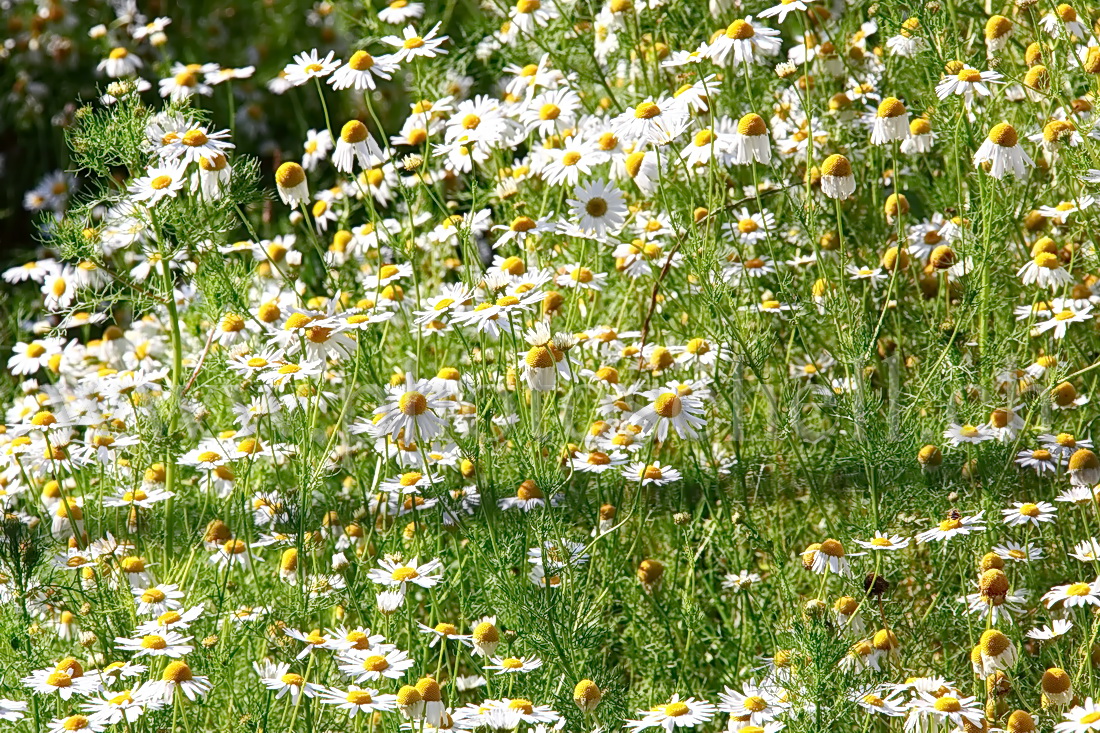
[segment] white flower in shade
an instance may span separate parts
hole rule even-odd
[[[950,442],[951,445],[956,446],[964,444],[975,444],[995,439],[994,435],[985,424],[975,426],[969,423],[961,425],[953,422],[943,433],[943,437]]]
[[[899,535],[891,535],[885,532],[876,531],[874,537],[868,541],[858,540],[852,540],[858,545],[866,549],[877,551],[893,551],[903,549],[908,546],[910,542],[910,538]]]
[[[319,54],[316,48],[307,53],[301,53],[294,55],[292,63],[286,65],[283,71],[284,79],[293,86],[300,86],[315,78],[322,78],[328,76],[340,66],[340,61],[334,58],[334,52],[330,50],[323,59]]]
[[[993,552],[999,557],[1010,562],[1030,562],[1044,557],[1044,552],[1042,548],[1033,546],[1029,544],[1023,545],[1009,542],[1004,545],[997,545],[993,547]]]
[[[1090,563],[1100,560],[1100,541],[1094,538],[1089,538],[1078,543],[1070,554],[1070,556],[1083,562]]]
[[[737,573],[728,573],[723,580],[722,587],[728,590],[748,591],[753,586],[761,582],[762,578],[759,574],[742,570]]]
[[[1001,123],[994,126],[974,156],[974,165],[979,167],[988,162],[990,166],[989,174],[1000,180],[1008,170],[1018,179],[1027,176],[1027,169],[1035,164],[1019,145],[1018,134],[1012,126],[1006,123]]]
[[[1082,39],[1089,38],[1088,26],[1081,22],[1077,12],[1069,3],[1063,3],[1056,6],[1055,11],[1045,13],[1041,18],[1039,23],[1044,33],[1055,38],[1061,38],[1069,34]],[[1100,725],[1096,729],[1100,730]]]
[[[97,70],[112,78],[120,78],[132,75],[144,66],[141,58],[124,47],[115,47],[109,53],[107,57],[98,64]]]
[[[409,2],[409,0],[391,0],[378,14],[378,18],[385,23],[395,25],[399,25],[408,21],[420,18],[424,15],[425,7],[423,3],[417,2]]]

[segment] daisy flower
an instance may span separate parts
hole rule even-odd
[[[1055,254],[1044,251],[1040,251],[1017,271],[1017,275],[1025,285],[1037,284],[1041,287],[1050,287],[1053,291],[1073,282],[1073,277],[1062,266],[1061,259]]]
[[[972,105],[975,96],[987,97],[991,95],[990,84],[1001,84],[1003,75],[995,71],[979,71],[970,67],[965,66],[955,74],[948,74],[936,87],[936,94],[942,101],[952,95],[963,96],[966,106]]]
[[[593,232],[601,237],[608,233],[613,234],[622,228],[628,210],[619,190],[606,182],[595,181],[577,187],[573,193],[574,198],[567,201],[580,229],[587,232]]]
[[[966,535],[973,531],[984,531],[987,527],[981,523],[984,514],[984,510],[972,516],[961,516],[956,510],[949,513],[948,518],[940,522],[937,526],[916,535],[917,543],[924,543],[934,541],[945,541],[957,535]]]
[[[374,90],[376,86],[376,79],[389,80],[393,72],[398,68],[398,63],[390,56],[386,55],[374,57],[363,49],[353,53],[347,62],[333,73],[327,81],[334,89],[339,90],[350,88],[357,90]]]
[[[135,602],[137,606],[137,613],[142,615],[157,616],[171,610],[179,609],[182,605],[181,600],[185,594],[174,584],[160,584],[149,588],[133,588],[132,592],[135,597]]]
[[[682,106],[676,103],[674,97],[657,101],[650,100],[642,102],[633,109],[629,109],[613,119],[612,124],[616,135],[623,140],[646,144],[663,145],[677,138],[688,127],[688,117]]]
[[[706,47],[705,55],[719,66],[725,66],[728,58],[734,63],[748,65],[756,61],[778,54],[781,48],[780,32],[754,22],[751,14],[743,19],[736,19]]]
[[[184,167],[171,163],[164,165],[150,167],[143,176],[137,177],[130,183],[129,192],[134,200],[142,202],[147,206],[152,207],[165,198],[174,198],[185,184]]]
[[[655,706],[649,710],[642,710],[637,713],[642,717],[637,720],[629,720],[624,724],[635,732],[652,728],[662,728],[669,733],[679,727],[692,728],[707,722],[713,718],[717,711],[716,707],[709,702],[691,697],[681,700],[679,695],[673,695],[669,702]]]
[[[387,401],[375,410],[376,421],[375,426],[379,432],[390,435],[394,440],[403,439],[407,441],[425,441],[434,439],[443,433],[446,423],[436,412],[452,408],[454,403],[445,399],[432,388],[428,381],[422,379],[414,382],[410,374],[404,384],[388,389]]]
[[[394,648],[390,649],[379,648],[366,654],[353,656],[348,654],[342,655],[339,667],[341,671],[357,683],[362,683],[373,680],[390,679],[400,679],[415,664],[405,651]]]
[[[293,86],[300,86],[315,78],[323,78],[331,74],[339,67],[341,62],[334,58],[334,51],[329,51],[323,59],[319,54],[316,48],[307,53],[301,53],[294,55],[292,63],[286,65],[283,70],[284,80]]]
[[[375,583],[383,586],[404,588],[410,583],[425,588],[430,588],[442,582],[443,574],[442,562],[438,559],[434,559],[420,566],[417,557],[406,563],[401,563],[387,558],[379,559],[379,568],[373,569],[368,573],[368,578]]]
[[[639,425],[646,434],[654,433],[659,441],[664,442],[668,436],[670,428],[680,438],[698,438],[697,429],[706,426],[706,420],[699,416],[704,412],[705,406],[701,400],[689,393],[681,393],[677,387],[671,388],[658,388],[641,393],[650,403],[634,413],[628,420],[629,424]]]
[[[1055,733],[1088,733],[1092,731],[1100,731],[1100,703],[1094,702],[1092,698],[1088,697],[1083,704],[1075,706],[1065,713],[1064,720],[1054,726]]]
[[[260,678],[261,683],[269,690],[274,691],[276,700],[280,699],[289,694],[289,699],[293,702],[297,702],[300,697],[317,697],[324,688],[320,685],[308,682],[300,675],[289,671],[291,666],[285,663],[263,667],[253,662],[253,666]]]
[[[331,160],[338,171],[352,174],[356,160],[363,169],[371,169],[376,163],[383,161],[383,152],[369,132],[366,126],[360,120],[349,120],[342,128]]]
[[[1036,324],[1035,328],[1038,333],[1052,332],[1052,336],[1056,339],[1061,339],[1065,337],[1068,327],[1074,323],[1079,323],[1092,319],[1091,309],[1093,305],[1089,304],[1078,310],[1067,303],[1065,307],[1047,320]]]
[[[1034,166],[1034,162],[1019,145],[1018,134],[1012,126],[1006,123],[1000,123],[991,128],[986,139],[975,154],[973,161],[975,166],[980,167],[985,163],[990,163],[989,173],[995,178],[1000,179],[1004,177],[1006,171],[1011,171],[1016,178],[1026,177],[1028,167]]]
[[[1078,582],[1055,586],[1041,597],[1048,609],[1060,603],[1066,608],[1082,607],[1087,605],[1100,606],[1100,579],[1089,582]]]
[[[1055,619],[1051,625],[1033,628],[1026,633],[1026,637],[1040,641],[1049,641],[1064,635],[1075,625],[1070,621],[1066,619]]]
[[[968,423],[963,425],[952,423],[943,433],[944,439],[948,440],[952,446],[956,446],[966,444],[975,444],[994,439],[994,435],[984,424],[977,426],[972,425]]]
[[[152,681],[142,686],[140,700],[145,701],[153,701],[171,703],[177,694],[181,694],[192,701],[207,694],[212,687],[207,676],[194,675],[190,667],[185,661],[175,660],[166,665],[159,680]]]
[[[740,165],[748,165],[755,162],[765,166],[770,165],[771,157],[770,140],[767,127],[762,117],[754,113],[748,113],[739,120],[735,133],[729,137],[728,154],[733,164]]]
[[[984,710],[976,698],[963,696],[954,690],[949,690],[946,694],[937,696],[927,692],[920,691],[910,703],[910,721],[920,721],[925,725],[930,725],[935,729],[945,724],[953,728],[963,728],[964,724],[981,728],[984,717]]]
[[[319,687],[318,697],[323,704],[332,705],[341,710],[346,711],[350,719],[359,714],[372,714],[382,712],[389,712],[396,709],[396,696],[391,694],[380,694],[376,689],[353,686],[346,691],[335,688]]]
[[[1003,509],[1002,514],[1004,518],[1004,523],[1008,526],[1019,526],[1029,524],[1038,527],[1045,522],[1053,522],[1055,518],[1056,508],[1048,502],[1041,501],[1036,503],[1027,503],[1015,502],[1011,508]]]
[[[115,639],[116,646],[125,651],[134,652],[134,659],[146,656],[178,658],[191,652],[194,647],[186,643],[193,638],[189,636],[184,636],[174,631],[165,631],[160,634],[150,634],[137,638],[119,637]]]
[[[643,486],[663,486],[681,480],[682,476],[678,470],[667,465],[662,465],[659,460],[652,463],[636,462],[622,468],[622,474],[628,481],[637,481]]]
[[[870,140],[872,145],[883,145],[889,142],[903,140],[909,135],[909,114],[904,104],[895,97],[886,97],[878,106],[872,125],[872,130]]]
[[[496,671],[498,675],[522,673],[534,671],[542,666],[542,661],[536,657],[532,656],[530,657],[509,657],[505,658],[495,657],[491,659],[491,664],[484,665],[484,669]]]
[[[435,36],[441,24],[437,23],[428,33],[421,37],[413,26],[407,26],[403,29],[401,37],[391,35],[383,37],[381,41],[397,49],[392,56],[393,62],[398,63],[419,58],[431,58],[437,55],[448,53],[439,47],[448,40],[447,36]]]
[[[852,540],[858,545],[866,549],[877,551],[893,551],[903,549],[908,546],[910,542],[910,538],[899,535],[891,535],[885,532],[876,531],[874,537],[868,541],[858,540]]]
[[[773,720],[790,707],[789,703],[783,701],[780,693],[774,687],[752,684],[745,684],[740,692],[727,686],[719,696],[718,710],[730,714],[731,718],[748,725],[762,726]]]
[[[758,17],[763,18],[777,17],[777,23],[782,24],[788,15],[795,12],[804,12],[808,10],[809,5],[803,0],[779,0],[778,4],[764,10],[759,13]]]

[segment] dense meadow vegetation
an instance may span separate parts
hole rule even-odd
[[[1100,732],[1100,460],[1097,456],[1100,274],[1100,11],[1093,3],[815,0],[379,0],[177,2],[1,0],[0,203],[4,250],[0,345],[8,374],[0,382],[0,727],[17,732],[577,731],[676,730],[815,733]]]

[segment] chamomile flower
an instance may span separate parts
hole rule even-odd
[[[1020,180],[1027,175],[1027,168],[1034,166],[1034,162],[1019,145],[1018,134],[1012,126],[1006,123],[1000,123],[991,128],[985,140],[974,155],[974,165],[980,167],[986,163],[990,164],[989,174],[995,178],[1002,179],[1007,171],[1011,173]]]
[[[1029,503],[1015,502],[1011,508],[1002,509],[1005,524],[1009,526],[1020,526],[1030,524],[1036,527],[1040,527],[1042,523],[1046,523],[1055,521],[1056,508],[1052,504],[1042,501],[1035,503]]]
[[[383,557],[379,562],[379,567],[370,571],[367,576],[377,584],[390,587],[399,587],[404,588],[411,584],[424,588],[430,588],[441,582],[443,577],[442,563],[438,558],[420,565],[417,557],[407,563],[403,563]]]
[[[348,717],[353,718],[361,714],[365,715],[396,710],[396,696],[391,694],[380,694],[378,690],[371,688],[362,688],[354,685],[345,690],[319,686],[318,696],[321,702],[347,712]]]
[[[650,709],[638,711],[639,719],[626,721],[625,725],[635,732],[652,728],[662,728],[669,733],[678,728],[692,728],[707,722],[713,718],[718,709],[711,703],[691,697],[682,699],[677,695],[673,695],[669,702],[657,705]]]
[[[509,657],[505,658],[495,657],[490,660],[492,664],[486,664],[483,669],[496,671],[497,675],[503,675],[525,673],[534,671],[542,666],[542,661],[536,657],[532,656],[528,657]]]
[[[450,39],[446,36],[436,36],[441,24],[437,23],[428,32],[421,37],[413,26],[406,26],[402,32],[402,36],[386,36],[381,38],[382,42],[395,47],[397,50],[392,54],[393,62],[399,63],[420,58],[430,58],[448,52],[440,47]]]
[[[334,89],[339,90],[350,88],[358,90],[374,90],[376,86],[376,79],[390,80],[392,74],[398,67],[398,63],[389,56],[373,56],[364,50],[358,50],[352,54],[346,63],[338,69],[329,77],[328,82]]]
[[[1052,588],[1041,597],[1048,609],[1060,603],[1065,608],[1083,607],[1087,605],[1100,606],[1100,579],[1089,582],[1077,582],[1056,586]]]
[[[293,86],[301,86],[316,78],[323,78],[333,73],[340,65],[340,61],[334,58],[334,51],[329,51],[322,59],[316,48],[307,53],[303,52],[295,55],[292,63],[286,65],[283,71],[286,82]]]

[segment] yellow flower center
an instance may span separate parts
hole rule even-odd
[[[419,577],[419,573],[416,569],[408,567],[401,567],[394,570],[391,575],[393,580],[401,582],[405,582]]]
[[[667,717],[679,717],[684,715],[690,713],[690,708],[685,703],[679,702],[675,702],[665,706],[664,711]]]

